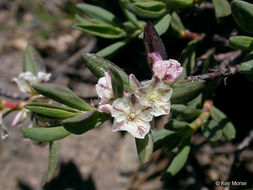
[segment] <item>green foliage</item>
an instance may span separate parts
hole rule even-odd
[[[169,166],[162,177],[162,179],[166,179],[175,175],[182,169],[186,162],[189,154],[190,152],[191,147],[190,142],[190,138],[186,138],[183,143],[180,145],[179,149],[176,154]]]
[[[119,72],[113,67],[111,67],[110,66],[109,71],[111,75],[111,79],[113,92],[115,98],[122,98],[123,96],[124,90],[124,86],[123,81],[121,77]]]
[[[59,166],[60,158],[60,141],[51,141],[49,145],[49,152],[48,167],[47,171],[44,176],[43,178],[42,185],[44,185],[51,181],[53,178],[57,168]]]
[[[89,54],[91,53],[83,55],[83,59],[85,60],[85,64],[94,75],[99,78],[104,76],[104,72],[107,71],[107,72],[110,71],[110,68],[114,68],[118,73],[120,75],[124,85],[124,90],[129,91],[129,82],[128,75],[120,68],[114,64],[107,60],[103,58],[99,57],[94,54]]]
[[[64,107],[57,106],[49,104],[41,103],[32,103],[30,104],[26,104],[25,108],[33,112],[41,115],[44,116],[51,118],[58,119],[64,119],[76,116],[80,114],[81,113],[73,109]]]
[[[28,45],[26,49],[24,57],[23,70],[25,72],[30,72],[34,74],[35,75],[37,75],[38,71],[38,67],[36,62],[35,55],[36,51],[32,46]]]
[[[164,13],[166,9],[166,5],[162,2],[156,1],[149,1],[147,2],[143,1],[133,2],[133,3],[128,0],[121,0],[123,5],[130,11],[136,15],[140,17],[147,18],[156,18],[160,16]]]
[[[39,84],[33,85],[33,88],[39,93],[47,97],[65,105],[84,111],[89,111],[94,109],[90,106],[83,100],[77,96],[69,89],[65,87],[59,86],[52,84],[46,83],[48,84]]]
[[[163,3],[164,1],[167,5],[168,9],[172,11],[175,10],[182,8],[183,8],[187,7],[191,5],[196,1],[192,0],[163,0]]]
[[[81,3],[76,5],[78,9],[85,13],[85,14],[91,18],[96,19],[102,22],[109,24],[109,25],[121,27],[122,26],[120,21],[119,21],[117,17],[110,12],[100,7],[92,5],[85,3]]]
[[[234,0],[231,5],[232,13],[234,19],[239,26],[244,30],[252,34],[253,34],[253,23],[251,22],[253,19],[253,4],[244,1],[238,0]]]
[[[105,122],[105,121],[110,119],[111,117],[108,115],[94,110],[94,111],[87,112],[79,115],[78,116],[66,119],[61,122],[65,129],[70,132],[78,135],[82,134],[94,128],[99,126]]]
[[[22,133],[24,136],[25,137],[35,141],[42,142],[49,142],[61,139],[66,137],[71,134],[70,133],[70,132],[66,130],[63,126],[52,126],[50,127],[42,127],[24,128],[22,129]]]
[[[229,43],[230,47],[231,47],[235,49],[246,50],[253,50],[253,37],[243,36],[233,36],[235,37],[230,37],[229,39]]]
[[[154,146],[154,142],[152,133],[151,132],[147,134],[144,139],[139,139],[135,138],[137,150],[139,158],[142,164],[144,164],[149,161],[152,155]]]
[[[211,117],[213,120],[212,122],[211,120],[210,126],[212,133],[216,133],[214,139],[215,140],[219,140],[222,134],[229,140],[230,140],[234,139],[236,135],[236,131],[234,125],[229,121],[227,117],[224,113],[214,106],[212,106],[211,113]]]
[[[227,16],[231,14],[231,8],[229,2],[226,0],[212,0],[212,4],[213,2],[215,12],[216,18],[219,18]]]
[[[246,60],[241,64],[239,68],[239,72],[246,76],[249,80],[253,82],[253,60],[252,58],[248,60]],[[252,56],[252,53],[251,54]]]
[[[171,98],[171,102],[174,104],[181,104],[186,103],[191,100],[192,100],[198,96],[201,92],[204,87],[205,81],[200,79],[198,79],[192,78],[194,79],[185,79],[176,81],[172,86],[173,90],[173,93]]]

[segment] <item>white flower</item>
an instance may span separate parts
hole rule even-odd
[[[34,94],[34,91],[31,86],[34,84],[39,84],[37,83],[45,82],[49,80],[51,76],[51,74],[49,74],[42,72],[38,72],[37,76],[30,72],[23,72],[25,73],[20,73],[18,77],[17,78],[13,78],[12,81],[15,81],[17,84],[19,88],[22,92]]]
[[[131,95],[120,98],[114,101],[112,105],[112,117],[114,117],[113,129],[113,132],[118,131],[126,131],[136,138],[144,139],[145,135],[150,131],[150,123],[148,123],[152,120],[153,116],[151,114],[151,109],[148,107],[140,105],[133,94],[131,94]]]
[[[172,90],[169,85],[165,85],[161,80],[155,77],[152,80],[146,81],[142,83],[143,86],[137,89],[136,93],[135,93],[141,105],[146,106],[152,107],[152,114],[157,117],[158,116],[162,115],[169,114],[171,105],[170,103],[170,99],[172,94]]]
[[[113,98],[113,93],[111,80],[111,76],[109,72],[105,72],[105,77],[103,77],[98,80],[98,84],[95,85],[98,96],[101,98],[100,106],[102,104],[104,104],[108,103],[111,98]]]
[[[164,79],[165,77],[165,81],[171,83],[175,81],[181,74],[183,71],[183,67],[181,67],[181,65],[178,61],[173,59],[168,59],[170,60],[159,60],[154,63],[153,68],[154,76],[158,77],[160,79]]]

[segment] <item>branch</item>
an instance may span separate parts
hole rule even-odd
[[[186,77],[189,79],[195,79],[210,80],[220,77],[227,77],[234,74],[238,72],[239,70],[240,65],[239,64],[234,66],[227,66],[225,62],[223,62],[219,68],[220,69],[214,70],[214,72],[203,74],[194,76]]]

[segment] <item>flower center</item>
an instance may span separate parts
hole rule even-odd
[[[157,98],[157,94],[154,92],[153,92],[149,94],[148,99],[148,101],[151,102],[149,103],[153,105],[155,102]]]
[[[130,109],[130,113],[128,115],[127,120],[130,121],[134,120],[134,119],[139,116],[136,114],[136,110],[134,110]]]

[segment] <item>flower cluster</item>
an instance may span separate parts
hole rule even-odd
[[[100,99],[98,110],[111,114],[114,119],[112,131],[126,131],[136,138],[143,139],[150,130],[150,121],[155,117],[168,114],[170,113],[170,106],[171,108],[170,100],[172,93],[172,88],[168,85],[175,81],[178,76],[182,73],[183,69],[180,64],[175,60],[167,60],[163,61],[159,57],[154,57],[155,59],[153,67],[154,76],[151,80],[139,82],[133,74],[129,74],[129,78],[130,92],[125,92],[123,97],[115,99],[114,94],[113,96],[112,81],[111,83],[112,78],[109,72],[105,72],[105,76],[99,79],[96,88],[97,93]]]

